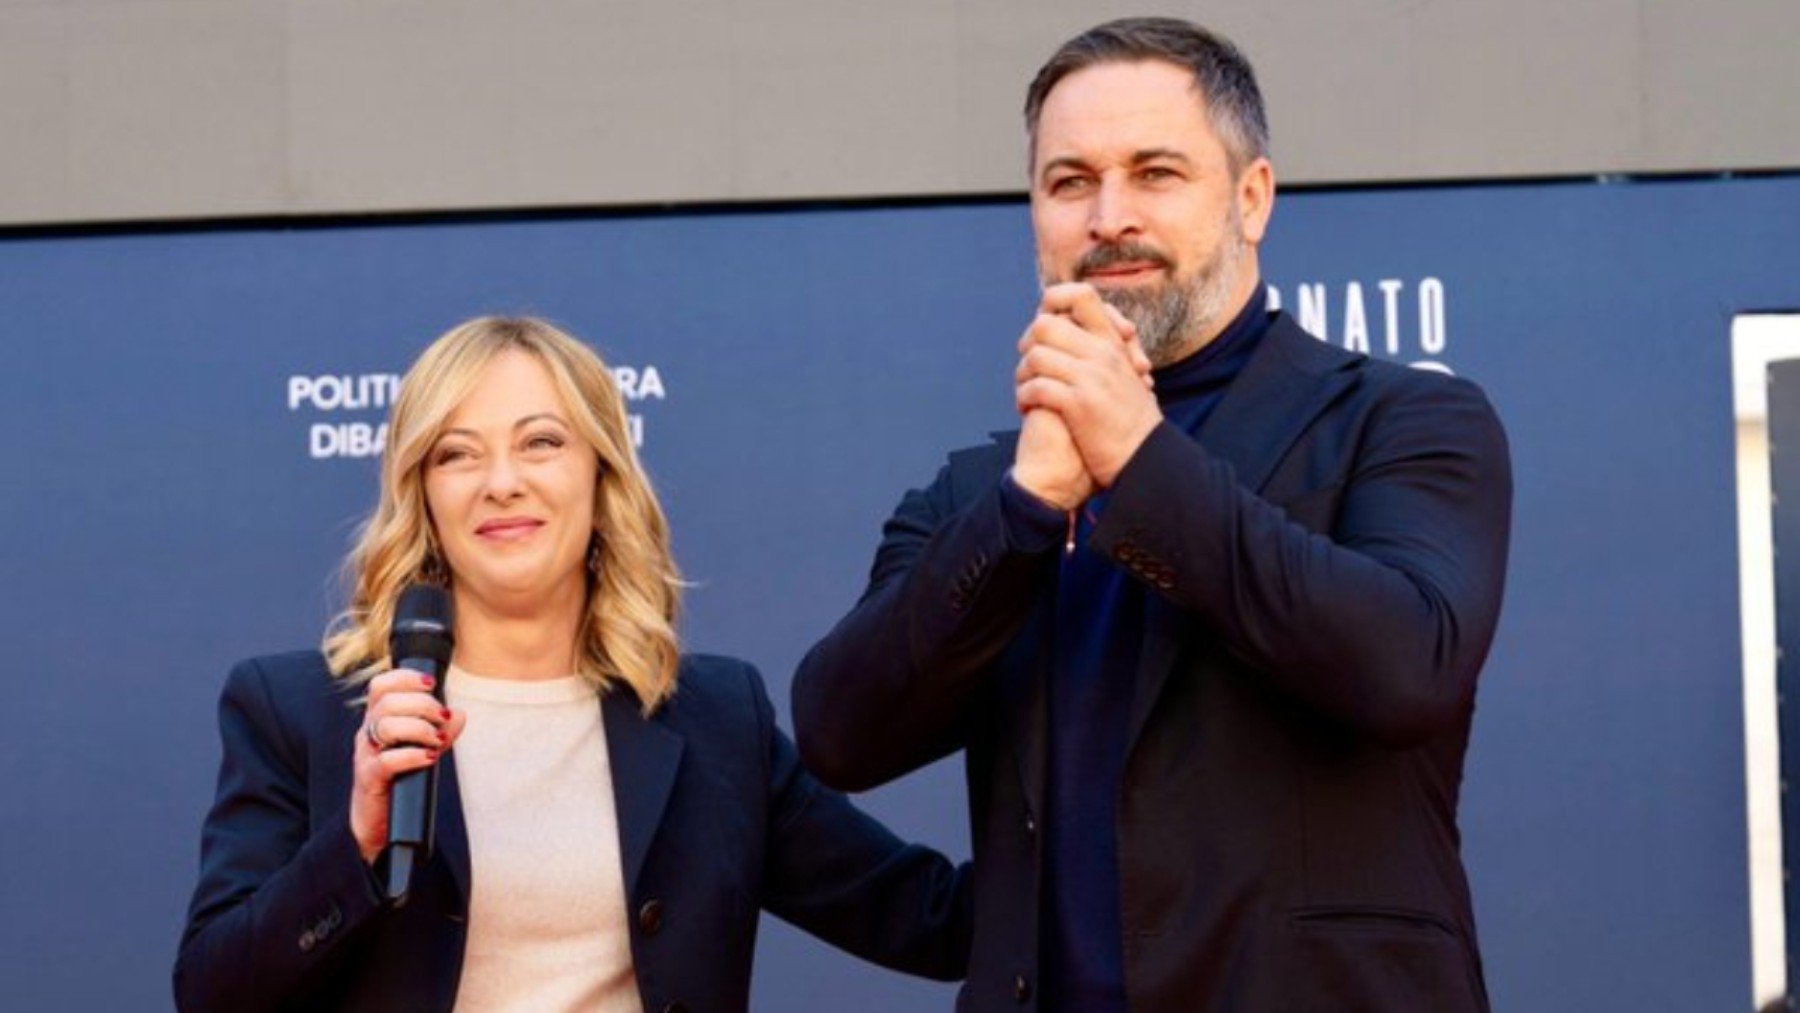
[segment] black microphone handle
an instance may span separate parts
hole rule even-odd
[[[386,900],[393,906],[402,906],[408,897],[412,872],[430,857],[434,846],[439,774],[437,762],[428,767],[400,774],[393,781],[390,794],[388,843],[385,854],[386,880]],[[400,658],[394,666],[432,677],[434,681],[432,692],[440,704],[444,702],[445,674],[436,660],[428,657]]]

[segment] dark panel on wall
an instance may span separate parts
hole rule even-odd
[[[0,241],[0,297],[8,365],[0,377],[0,425],[14,469],[0,502],[7,708],[0,708],[0,794],[9,825],[0,842],[0,890],[14,914],[0,929],[0,976],[20,1009],[149,1009],[163,999],[217,754],[212,708],[226,665],[242,655],[314,643],[332,604],[332,571],[373,491],[372,440],[390,377],[437,332],[475,312],[526,311],[557,318],[629,370],[647,459],[667,501],[693,591],[686,629],[693,646],[752,658],[784,702],[791,665],[857,595],[880,522],[905,487],[928,481],[945,451],[1009,423],[1011,350],[1035,300],[1023,207],[995,206],[663,216]],[[1749,976],[1727,326],[1734,310],[1798,304],[1800,180],[1369,191],[1283,197],[1265,263],[1277,297],[1335,343],[1477,379],[1509,425],[1517,475],[1517,523],[1507,611],[1482,688],[1464,801],[1465,846],[1498,1010],[1744,1009]],[[944,1009],[950,991],[857,964],[772,923],[758,960],[759,1009]],[[967,853],[959,765],[951,761],[867,800],[904,834]]]

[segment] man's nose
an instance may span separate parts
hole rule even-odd
[[[1125,181],[1117,179],[1107,179],[1100,182],[1090,209],[1089,228],[1091,238],[1097,242],[1116,243],[1140,233],[1141,223],[1136,201]]]

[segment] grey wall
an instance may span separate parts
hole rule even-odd
[[[0,0],[0,224],[270,214],[976,193],[1022,189],[1020,101],[1029,74],[1058,42],[1087,25],[1146,5],[1086,0],[706,0],[697,3],[601,0]],[[1278,171],[1288,183],[1800,167],[1800,4],[1787,0],[1290,0],[1219,0],[1151,8],[1201,18],[1238,39],[1258,63],[1272,110]]]

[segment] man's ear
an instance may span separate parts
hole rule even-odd
[[[1242,226],[1244,239],[1252,245],[1260,244],[1266,231],[1272,212],[1276,189],[1276,184],[1271,163],[1267,157],[1258,157],[1239,174],[1234,197]]]

